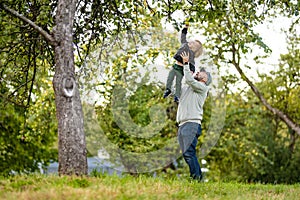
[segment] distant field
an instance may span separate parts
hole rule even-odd
[[[235,199],[246,200],[270,199],[295,200],[300,199],[300,185],[274,185],[252,184],[229,183],[215,182],[202,183],[192,182],[185,180],[161,178],[155,178],[143,176],[135,177],[127,176],[123,177],[113,176],[89,177],[61,177],[53,175],[49,176],[41,175],[33,175],[29,176],[20,176],[5,178],[0,178],[0,200],[21,200],[25,199],[36,200],[45,200],[49,199],[60,200],[80,200],[85,199],[89,200],[98,199],[120,199],[124,200],[129,199],[157,199],[161,200],[170,199],[192,199],[197,200],[202,199],[237,200]]]

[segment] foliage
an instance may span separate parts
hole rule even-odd
[[[223,133],[218,145],[209,157],[211,170],[210,174],[215,178],[240,180],[245,181],[255,181],[271,183],[290,183],[299,182],[300,174],[296,169],[299,164],[299,137],[275,116],[270,113],[266,113],[264,108],[257,101],[249,91],[242,97],[237,94],[233,94],[230,98],[227,108],[227,118]],[[271,71],[271,76],[261,74],[262,81],[258,85],[260,89],[271,103],[291,117],[299,124],[299,104],[294,101],[299,91],[299,61],[298,57],[299,49],[291,48],[289,54],[281,55],[281,63],[278,70]],[[292,44],[296,44],[294,40]]]
[[[288,38],[287,40],[288,48],[288,54],[282,54],[281,56],[279,65],[277,69],[270,71],[270,75],[260,74],[260,79],[261,77],[263,84],[259,87],[263,90],[270,91],[266,95],[270,102],[289,116],[297,123],[299,124],[300,120],[299,111],[299,105],[296,99],[299,95],[300,87],[299,88],[300,80],[300,58],[300,35],[296,34],[295,30],[287,34]]]
[[[104,107],[99,107],[96,111],[98,114],[99,119],[104,117],[111,120],[100,121],[100,125],[109,141],[110,141],[123,151],[116,151],[120,153],[117,157],[121,157],[121,161],[124,166],[126,171],[133,173],[137,173],[139,169],[135,169],[142,166],[138,163],[144,162],[151,166],[151,162],[161,162],[161,167],[165,167],[163,164],[165,156],[172,157],[177,146],[173,147],[171,146],[169,150],[165,152],[166,155],[161,154],[151,157],[152,161],[147,158],[146,154],[165,148],[166,142],[175,137],[176,137],[176,127],[174,121],[168,120],[163,123],[165,127],[162,127],[154,121],[158,120],[152,117],[159,116],[154,110],[157,112],[163,112],[152,107],[156,104],[162,104],[161,100],[157,99],[158,94],[160,97],[162,89],[160,87],[148,85],[144,85],[139,88],[134,95],[131,96],[129,101],[128,110],[130,118],[126,120],[129,129],[120,126],[120,119],[113,118],[112,108],[108,106]],[[138,161],[136,156],[130,156],[127,152],[140,154],[141,155],[145,154],[145,160],[142,160],[140,156]],[[134,129],[132,133],[128,130],[136,125],[140,130]],[[113,163],[116,159],[116,155],[110,159]],[[167,110],[167,104],[160,108]],[[149,166],[146,172],[150,169],[151,171],[155,169]],[[109,147],[105,146],[109,153],[110,151]],[[172,148],[176,148],[173,151]],[[162,128],[157,129],[158,127]]]
[[[51,48],[35,30],[23,22],[19,19],[6,14],[4,10],[1,10],[0,15],[1,15],[0,19],[1,27],[0,32],[1,36],[0,41],[0,58],[1,80],[1,85],[9,87],[11,89],[1,94],[1,97],[11,102],[21,106],[29,106],[32,100],[32,93],[34,93],[38,74],[40,74],[48,70],[47,68],[53,64],[53,54]],[[51,1],[46,0],[30,4],[26,4],[21,1],[17,3],[14,1],[8,1],[5,3],[12,3],[12,7],[22,13],[28,18],[36,22],[36,24],[47,30],[53,23],[51,16],[49,12],[51,7]]]
[[[154,27],[150,27],[127,32],[121,32],[116,36],[110,38],[106,38],[106,42],[96,46],[94,51],[87,60],[80,73],[81,77],[82,92],[84,95],[83,101],[89,105],[84,109],[85,113],[86,124],[85,128],[87,137],[88,149],[92,155],[97,155],[96,149],[103,148],[110,153],[110,161],[116,163],[122,163],[126,169],[124,170],[132,173],[136,173],[141,170],[134,168],[141,162],[146,162],[151,163],[146,154],[165,148],[170,148],[167,152],[174,155],[172,146],[166,147],[166,142],[170,140],[176,138],[176,132],[175,119],[176,113],[175,106],[168,101],[163,101],[161,97],[164,89],[162,85],[152,73],[170,66],[174,62],[170,58],[175,52],[179,45],[178,40],[174,33],[170,33],[163,31],[160,24],[156,24],[152,21]],[[160,163],[164,167],[163,160],[170,160],[173,155],[152,155],[153,163]],[[166,115],[166,111],[170,114],[169,120]],[[95,114],[93,112],[91,107],[95,107]],[[93,119],[93,115],[98,116]],[[171,112],[166,110],[173,109]],[[145,153],[145,157],[141,156]]]
[[[52,159],[56,159],[56,150],[52,149],[56,138],[56,124],[54,120],[55,114],[53,92],[49,83],[51,65],[53,57],[51,48],[36,31],[19,19],[10,16],[1,9],[0,16],[1,27],[0,32],[0,58],[1,82],[0,86],[1,94],[1,135],[0,139],[1,143],[1,165],[0,173],[4,175],[13,173],[32,172],[47,164]],[[31,4],[26,4],[22,1],[6,1],[1,3],[7,3],[44,29],[48,31],[53,22],[50,14],[52,2],[48,0],[35,2]]]
[[[263,112],[260,110],[261,106],[256,104],[258,103],[246,101],[236,95],[237,96],[226,97],[229,99],[227,104],[227,114],[225,126],[217,146],[213,150],[207,158],[209,165],[210,172],[209,173],[211,178],[216,179],[226,180],[230,179],[244,181],[258,181],[252,177],[261,174],[270,173],[266,170],[262,167],[268,164],[273,164],[269,157],[266,154],[270,152],[266,145],[273,145],[273,138],[269,136],[274,133],[274,128],[269,120],[270,116],[266,117],[263,116]],[[272,143],[262,142],[268,140],[272,142]],[[258,180],[262,181],[265,179],[260,179]]]
[[[28,109],[5,102],[0,99],[1,105],[0,123],[1,131],[0,144],[1,142],[0,153],[0,159],[1,163],[0,168],[0,174],[5,176],[10,174],[19,173],[28,173],[40,170],[44,166],[48,164],[50,160],[55,160],[57,156],[56,151],[53,147],[56,140],[56,123],[52,121],[55,116],[55,111],[53,103],[53,93],[51,94],[48,89],[38,96],[33,106]]]

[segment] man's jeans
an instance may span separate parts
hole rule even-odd
[[[196,153],[196,146],[198,141],[198,137],[200,136],[202,131],[201,126],[200,124],[195,123],[191,122],[187,122],[180,126],[178,130],[178,139],[180,146],[181,149],[183,153],[183,156],[185,160],[189,167],[190,173],[190,177],[197,180],[201,180],[202,178],[202,174],[201,170]]]

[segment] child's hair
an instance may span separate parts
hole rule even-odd
[[[195,52],[195,57],[198,58],[201,54],[202,56],[203,51],[203,47],[201,42],[198,40],[194,40],[200,44],[200,48],[196,51]]]

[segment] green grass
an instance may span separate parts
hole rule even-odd
[[[229,183],[215,182],[201,183],[193,182],[183,179],[154,178],[145,176],[134,177],[128,176],[121,177],[115,176],[87,177],[61,177],[53,175],[49,176],[39,175],[32,175],[28,176],[18,176],[6,178],[0,178],[0,200],[21,200],[25,199],[42,200],[52,199],[57,200],[80,200],[85,199],[89,200],[98,199],[120,199],[124,200],[129,199],[157,199],[161,200],[170,199],[190,199],[188,200],[211,199],[230,200],[234,199],[249,200],[268,199],[297,200],[300,196],[300,185],[275,185],[253,184]]]

